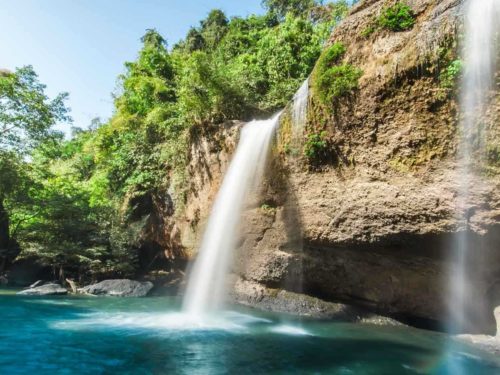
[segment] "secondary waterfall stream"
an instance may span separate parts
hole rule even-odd
[[[309,77],[303,83],[299,89],[295,94],[293,98],[292,109],[291,113],[292,115],[292,146],[295,150],[299,151],[302,145],[302,141],[304,136],[304,128],[306,124],[307,120],[307,116],[309,96]]]
[[[245,125],[241,131],[240,140],[233,159],[226,174],[213,206],[198,255],[190,274],[183,304],[184,313],[194,316],[201,316],[210,312],[219,307],[223,301],[227,271],[229,267],[232,252],[238,239],[240,219],[248,196],[252,189],[257,186],[263,174],[272,138],[279,119],[279,114],[268,120],[253,121]]]
[[[481,298],[481,292],[469,290],[471,285],[470,275],[482,271],[477,269],[472,269],[467,258],[472,256],[469,239],[470,233],[469,213],[471,184],[480,184],[480,169],[485,151],[485,131],[481,121],[488,108],[488,95],[494,87],[497,58],[497,39],[500,28],[500,0],[468,0],[465,4],[465,37],[462,55],[464,70],[462,81],[460,106],[462,117],[459,130],[461,138],[458,151],[458,212],[465,227],[455,236],[454,247],[455,267],[450,278],[450,303],[451,319],[450,330],[455,331],[462,331],[467,330],[468,321],[481,304],[475,298]]]

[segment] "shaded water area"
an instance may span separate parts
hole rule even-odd
[[[167,374],[286,373],[372,374],[444,374],[450,361],[458,362],[469,374],[494,374],[500,372],[500,360],[470,347],[457,345],[453,353],[445,353],[446,335],[404,327],[387,327],[307,320],[299,321],[289,316],[284,325],[282,315],[265,313],[233,306],[232,311],[222,313],[209,324],[194,326],[183,320],[180,301],[176,299],[160,298],[130,299],[90,297],[27,298],[0,291],[0,374],[7,374]]]

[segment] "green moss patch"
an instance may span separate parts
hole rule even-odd
[[[331,107],[337,99],[348,96],[355,90],[358,89],[358,82],[363,73],[362,70],[348,63],[340,63],[346,51],[345,46],[341,43],[337,42],[325,50],[321,56],[316,66],[313,76],[313,90],[320,100],[323,105],[327,107]]]
[[[411,7],[406,4],[402,2],[398,2],[391,6],[384,8],[381,14],[377,19],[377,24],[380,28],[385,29],[396,32],[401,31],[406,31],[412,29],[415,23],[415,15]]]
[[[378,17],[374,17],[370,24],[364,29],[360,33],[361,36],[367,38],[378,30],[387,30],[395,32],[407,31],[412,29],[415,23],[415,15],[413,9],[405,3],[397,1],[394,5],[384,8]]]

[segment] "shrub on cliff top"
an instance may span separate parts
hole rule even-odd
[[[377,18],[377,23],[380,28],[384,28],[393,31],[404,31],[409,30],[414,27],[415,20],[415,16],[413,10],[406,3],[398,2],[392,6],[384,8],[381,15]]]
[[[318,62],[313,77],[313,87],[314,91],[322,103],[326,106],[332,105],[334,100],[348,95],[354,90],[358,88],[358,81],[362,74],[362,70],[358,68],[346,63],[339,65],[346,51],[345,47],[342,43],[336,42],[323,53]]]

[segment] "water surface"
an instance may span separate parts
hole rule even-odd
[[[284,315],[261,313],[251,309],[237,308],[204,321],[194,320],[180,313],[180,302],[172,298],[125,299],[106,297],[19,297],[10,292],[0,291],[0,374],[252,374],[268,373],[383,374],[445,374],[451,363],[461,366],[469,374],[500,374],[499,360],[472,347],[455,345],[455,352],[446,352],[446,335],[404,327],[383,327],[319,321],[300,321]]]

